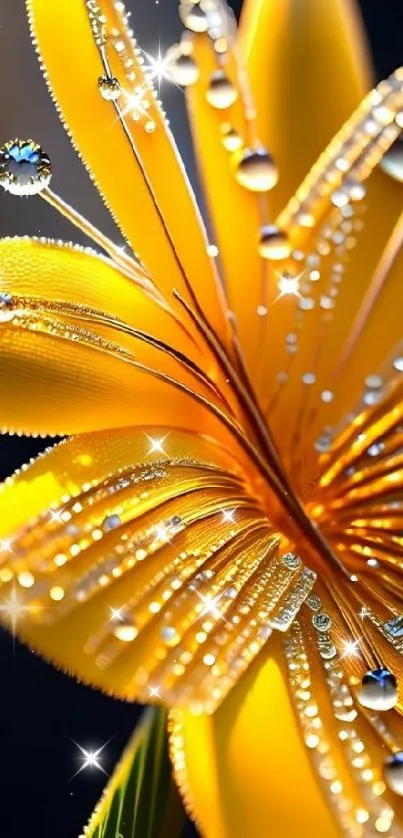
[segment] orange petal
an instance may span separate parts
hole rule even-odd
[[[158,426],[79,436],[61,444],[5,484],[0,493],[2,530],[0,580],[3,584],[0,612],[8,620],[7,601],[17,598],[23,609],[20,636],[49,658],[89,682],[127,698],[163,700],[169,704],[215,706],[259,650],[268,635],[259,633],[265,619],[275,627],[295,590],[303,565],[291,570],[284,564],[276,570],[278,539],[247,488],[239,462],[231,452],[197,436]],[[252,616],[258,631],[251,642],[247,628]],[[240,662],[238,632],[246,633]],[[276,588],[278,607],[270,595],[272,581]],[[252,593],[255,601],[253,611],[245,605]]]
[[[212,260],[207,255],[206,242],[194,201],[177,152],[167,128],[152,85],[146,81],[139,52],[131,36],[125,15],[112,0],[102,0],[95,4],[72,0],[66,5],[53,0],[27,0],[33,37],[41,57],[50,88],[71,137],[112,213],[158,286],[171,300],[174,287],[191,299],[193,292],[214,327],[227,337],[227,324],[223,313],[221,296]],[[98,89],[98,79],[107,72],[107,65],[118,80],[123,91],[118,106],[125,114],[126,134],[112,102],[104,101]],[[138,121],[133,120],[133,112],[140,117]],[[74,59],[79,52],[80,62]],[[102,55],[107,63],[103,67]]]
[[[357,698],[357,689],[367,667],[361,657],[363,642],[359,655],[347,654],[344,645],[350,636],[340,619],[330,620],[330,628],[324,635],[322,622],[328,619],[332,601],[318,586],[311,608],[303,607],[298,618],[283,638],[273,638],[268,651],[262,654],[212,717],[176,711],[171,716],[171,750],[177,781],[190,811],[206,838],[241,838],[249,834],[264,836],[272,834],[279,838],[332,838],[344,834],[358,834],[356,826],[363,823],[373,832],[400,833],[402,811],[401,798],[387,789],[383,777],[383,763],[393,740],[399,742],[402,728],[401,715],[392,709],[375,728]]]
[[[304,464],[310,472],[316,471],[314,444],[327,427],[337,425],[359,396],[368,375],[377,373],[401,339],[401,323],[397,301],[402,267],[402,250],[403,230],[401,221],[402,187],[377,169],[368,180],[364,214],[358,213],[352,218],[364,226],[356,233],[353,227],[349,240],[355,245],[340,258],[333,252],[319,264],[320,281],[311,282],[308,295],[314,302],[315,308],[303,314],[299,322],[291,318],[284,324],[276,355],[277,370],[288,369],[288,380],[270,411],[270,422],[289,465],[294,471],[301,448],[300,441],[304,439]],[[298,350],[295,355],[287,355],[286,333],[297,334]],[[332,285],[339,292],[331,301],[333,307],[330,311],[322,307],[322,300],[329,301],[328,290]],[[267,340],[264,358],[274,358],[270,348],[270,314],[267,319]],[[358,323],[357,317],[368,298],[373,300],[362,321]],[[391,259],[383,260],[394,237],[398,242]],[[315,381],[307,386],[302,380],[306,373],[314,373]],[[343,273],[338,275],[333,273],[333,265],[343,268]],[[331,401],[323,401],[321,393],[330,393]],[[297,473],[302,485],[306,480],[306,473]],[[378,292],[372,298],[374,277]],[[342,281],[335,285],[334,276]],[[272,369],[273,380],[276,372]]]
[[[216,364],[196,348],[192,340],[169,314],[117,271],[110,262],[87,251],[50,242],[15,239],[0,243],[2,264],[1,291],[11,295],[11,302],[3,304],[0,314],[1,342],[0,352],[1,376],[1,426],[12,431],[43,434],[70,433],[138,423],[147,418],[200,428],[206,418],[203,406],[185,393],[185,389],[194,390],[226,409],[215,384]],[[182,389],[171,391],[166,376],[177,381]],[[152,337],[166,342],[166,349],[158,347]]]
[[[370,84],[361,31],[352,4],[343,0],[328,5],[316,0],[278,2],[277,1],[247,3],[237,47],[229,45],[225,71],[238,92],[237,100],[228,109],[216,110],[206,100],[206,92],[217,61],[207,37],[199,36],[194,40],[193,55],[200,70],[200,80],[188,90],[189,110],[198,159],[210,213],[213,223],[230,307],[234,313],[252,381],[260,395],[267,367],[262,351],[266,329],[264,320],[266,311],[271,315],[270,350],[275,351],[281,335],[281,324],[288,321],[292,307],[287,299],[276,302],[278,294],[276,268],[283,270],[285,261],[273,262],[263,258],[258,253],[260,229],[275,218],[334,134],[359,103]],[[268,197],[251,193],[236,182],[234,173],[240,151],[231,155],[221,145],[227,125],[238,131],[245,148],[263,144],[272,152],[279,172],[279,184],[272,189]],[[247,65],[251,90],[250,95],[242,61]]]
[[[334,838],[339,834],[326,807],[296,723],[286,684],[286,675],[278,642],[272,638],[269,649],[264,651],[213,716],[196,716],[188,712],[175,711],[171,716],[171,751],[177,782],[191,813],[205,838],[243,838],[247,835],[265,836],[270,834],[279,838]]]
[[[359,16],[358,5],[352,0],[335,0],[330,3],[319,0],[247,0],[244,6],[240,35],[240,47],[245,58],[257,111],[258,127],[261,138],[273,154],[280,172],[279,183],[272,194],[272,205],[276,213],[281,210],[333,136],[357,106],[371,85],[369,58],[363,26]]]
[[[199,68],[200,78],[197,83],[188,88],[187,97],[189,113],[199,170],[219,252],[219,263],[224,279],[229,305],[235,316],[237,330],[252,381],[256,374],[256,362],[260,342],[259,321],[257,310],[259,305],[269,305],[272,294],[267,294],[267,263],[258,254],[259,229],[262,223],[261,213],[262,205],[266,206],[266,198],[247,190],[235,180],[235,155],[228,152],[223,145],[223,127],[232,126],[246,142],[247,126],[245,120],[244,106],[240,95],[236,60],[232,55],[225,70],[238,91],[238,99],[229,109],[222,111],[214,108],[206,101],[206,93],[212,75],[218,66],[208,38],[201,35],[194,40],[193,56]]]

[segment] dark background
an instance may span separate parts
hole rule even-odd
[[[77,838],[102,790],[106,778],[97,770],[87,770],[71,780],[79,765],[79,754],[71,738],[89,749],[99,747],[111,738],[104,752],[104,768],[112,770],[138,717],[139,709],[107,698],[81,686],[36,658],[3,632],[0,636],[0,836],[8,838]],[[51,186],[118,241],[116,232],[70,146],[49,99],[29,40],[23,0],[0,0],[0,57],[2,72],[0,88],[0,143],[15,136],[32,137],[44,147],[53,161],[54,178]],[[403,0],[361,0],[361,6],[372,47],[377,79],[384,77],[403,62]],[[0,194],[0,235],[22,233],[45,235],[80,241],[80,236],[39,199],[20,200]],[[155,53],[160,38],[162,49],[177,39],[180,29],[177,13],[177,0],[131,0],[132,25],[143,48]],[[0,441],[0,479],[5,477],[47,445],[44,441],[2,437]],[[184,114],[182,94],[165,83],[161,91],[174,131],[192,177],[194,166]],[[243,2],[235,0],[231,5],[238,14]],[[190,824],[186,831],[186,838],[196,835]]]

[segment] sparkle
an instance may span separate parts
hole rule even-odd
[[[12,540],[10,539],[0,539],[0,553],[5,552],[11,553],[13,552],[12,547]]]
[[[147,454],[148,457],[154,453],[160,453],[166,455],[164,450],[163,445],[168,435],[167,433],[164,437],[157,439],[152,438],[146,435],[148,440],[150,443],[150,448]]]
[[[369,616],[371,612],[369,608],[367,606],[363,606],[360,611],[359,614],[360,617],[363,621],[365,617]]]
[[[170,74],[170,69],[171,57],[169,53],[164,56],[161,52],[161,46],[159,43],[157,56],[151,55],[143,50],[142,52],[146,59],[145,69],[147,74],[148,82],[157,81],[158,85],[158,89],[160,89],[161,82],[164,80],[172,82],[172,78]]]
[[[122,615],[122,607],[121,609],[117,609],[110,606],[109,607],[111,614],[109,621],[124,621],[124,617]]]
[[[159,524],[157,524],[155,528],[155,536],[156,540],[159,540],[167,543],[170,539],[169,538],[170,529],[163,523]]]
[[[107,776],[107,773],[102,766],[100,760],[100,755],[111,740],[110,740],[98,749],[94,751],[90,751],[84,748],[74,740],[72,740],[80,751],[82,755],[80,759],[83,763],[76,773],[73,775],[72,779],[84,770],[88,768],[96,768]]]
[[[160,697],[159,692],[159,688],[157,687],[149,687],[149,697]]]
[[[223,510],[222,514],[222,518],[223,522],[230,523],[234,523],[235,521],[234,517],[235,515],[235,509],[229,509],[227,510]]]
[[[203,604],[203,608],[197,617],[200,619],[207,615],[211,615],[218,619],[222,619],[226,622],[225,618],[218,607],[218,604],[222,598],[223,594],[218,595],[215,597],[208,595],[204,595],[195,589],[193,589]]]
[[[25,605],[19,597],[14,584],[10,597],[0,605],[0,612],[9,620],[13,637],[15,638],[19,622],[27,612],[32,612],[38,609],[34,606]]]
[[[49,519],[51,523],[65,523],[66,516],[69,513],[65,513],[65,508],[67,507],[63,507],[56,510],[52,509],[48,509]]]
[[[358,640],[354,641],[345,641],[343,645],[343,653],[340,657],[340,660],[346,657],[360,657],[360,653],[359,644],[363,637],[363,634]]]
[[[287,272],[281,273],[275,271],[275,273],[278,278],[277,286],[280,293],[275,299],[275,301],[281,299],[285,296],[294,296],[301,299],[301,295],[299,290],[300,284],[300,280],[305,272],[305,268],[300,274],[294,275]]]

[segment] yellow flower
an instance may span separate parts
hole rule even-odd
[[[79,678],[114,695],[171,707],[171,751],[177,779],[193,816],[206,838],[319,838],[402,835],[402,597],[402,374],[400,288],[402,265],[402,186],[383,171],[403,124],[403,70],[371,91],[363,38],[353,4],[347,0],[248,0],[238,37],[224,2],[183,0],[179,8],[187,31],[181,45],[172,50],[168,73],[189,85],[188,102],[200,169],[218,248],[209,246],[186,177],[149,77],[155,75],[133,40],[122,3],[109,0],[27,0],[31,27],[51,92],[75,146],[128,244],[119,249],[49,189],[49,159],[33,141],[7,143],[0,152],[0,182],[11,191],[36,191],[91,237],[103,255],[66,244],[32,239],[4,239],[0,244],[0,427],[14,433],[70,436],[5,483],[1,492],[0,614],[32,647]]]

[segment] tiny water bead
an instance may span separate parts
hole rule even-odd
[[[399,182],[403,182],[403,139],[399,137],[384,156],[380,164],[380,168],[393,179]]]
[[[25,196],[37,194],[47,187],[50,181],[52,173],[50,159],[36,142],[29,140],[14,139],[3,144],[0,148],[0,183],[3,188],[13,194]]]
[[[403,795],[403,751],[399,751],[386,758],[384,765],[384,777],[388,786],[392,791],[401,796]]]
[[[108,101],[113,101],[117,100],[121,93],[121,89],[119,81],[116,77],[105,76],[101,76],[98,80],[98,88],[102,98]]]
[[[243,143],[242,139],[238,132],[230,125],[226,123],[221,127],[222,137],[222,143],[225,149],[230,152],[233,152],[238,150],[242,147]]]
[[[179,54],[169,62],[169,73],[173,82],[184,87],[194,84],[199,79],[199,69],[194,59],[190,55],[184,54]]]
[[[257,192],[264,192],[268,191],[276,185],[278,178],[278,173],[277,168],[271,156],[265,148],[260,147],[253,150],[249,149],[245,150],[238,162],[236,170],[236,179],[242,186],[249,190]]]
[[[6,293],[0,293],[0,323],[4,323],[13,319],[14,316],[13,303],[12,297]]]
[[[358,692],[358,699],[361,705],[371,710],[378,711],[386,711],[391,709],[396,705],[398,696],[397,691],[397,684],[395,676],[388,670],[384,668],[378,668],[369,671],[363,676],[360,688]]]
[[[261,228],[258,249],[259,253],[263,258],[271,260],[281,260],[289,257],[291,249],[288,237],[286,234],[273,225],[267,225]]]
[[[185,0],[180,5],[179,11],[182,22],[188,29],[196,33],[203,33],[207,31],[208,27],[208,19],[206,14],[198,2],[196,3],[191,0]]]
[[[209,86],[206,92],[206,98],[210,105],[218,109],[225,109],[231,106],[237,99],[237,90],[223,70],[218,70],[213,73],[210,81]]]

